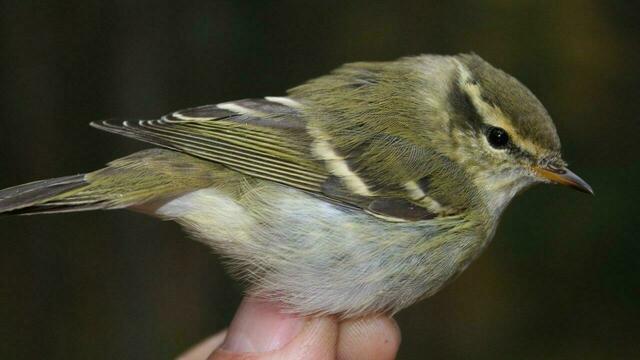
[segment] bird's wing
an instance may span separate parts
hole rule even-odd
[[[213,105],[209,105],[177,111],[155,120],[126,121],[116,124],[106,121],[91,123],[94,127],[219,163],[244,174],[277,182],[313,192],[319,192],[323,183],[329,175],[321,162],[313,159],[308,146],[312,141],[306,131],[306,124],[296,107],[297,103],[287,98],[268,97],[264,99],[248,99]]]
[[[430,219],[435,216],[433,212],[407,199],[396,192],[382,188],[370,189],[359,174],[352,170],[351,157],[359,154],[339,154],[332,149],[331,142],[308,128],[299,102],[287,97],[267,97],[263,99],[248,99],[198,107],[177,111],[155,120],[126,121],[115,124],[108,121],[91,123],[94,127],[219,163],[244,174],[298,188],[326,198],[340,204],[358,208],[390,221],[413,221]]]

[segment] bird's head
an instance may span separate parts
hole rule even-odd
[[[561,156],[561,145],[554,123],[542,104],[526,87],[513,77],[495,68],[478,56],[465,54],[454,57],[455,67],[446,97],[449,125],[447,129],[449,146],[445,146],[453,159],[460,163],[473,178],[479,190],[499,202],[502,196],[509,199],[524,187],[539,182],[555,183],[569,186],[581,191],[593,194],[593,190],[585,181],[569,170]]]

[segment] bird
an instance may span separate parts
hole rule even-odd
[[[593,194],[592,187],[566,167],[557,130],[545,107],[525,85],[475,54],[409,56],[391,61],[349,63],[287,91],[286,95],[226,102],[180,110],[152,120],[92,122],[93,127],[156,146],[110,162],[105,167],[92,172],[32,182],[0,191],[0,215],[25,215],[97,210],[126,209],[179,223],[191,236],[220,254],[229,272],[245,284],[248,295],[280,302],[290,312],[304,316],[336,315],[344,319],[374,313],[395,313],[439,291],[465,269],[483,251],[494,236],[501,214],[517,193],[537,183],[557,183]]]

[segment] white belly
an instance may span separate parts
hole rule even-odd
[[[274,297],[290,306],[293,311],[306,314],[329,314],[352,315],[374,311],[397,311],[411,304],[425,295],[431,295],[468,264],[482,248],[485,241],[479,237],[477,229],[459,218],[448,218],[409,223],[392,223],[373,217],[361,211],[339,206],[290,187],[265,182],[247,192],[235,192],[235,197],[215,188],[202,189],[175,199],[163,205],[156,211],[159,216],[176,220],[214,249],[228,258],[233,273],[248,280],[252,285],[249,291],[260,296]]]

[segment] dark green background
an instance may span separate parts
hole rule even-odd
[[[638,198],[640,114],[639,4],[635,1],[345,1],[341,2],[201,1],[45,1],[12,0],[0,4],[0,187],[96,169],[106,162],[147,146],[89,128],[87,122],[113,117],[150,118],[181,108],[242,98],[283,94],[286,89],[346,62],[360,60],[387,60],[410,54],[474,52],[519,78],[537,94],[555,119],[570,167],[593,185],[596,198],[554,186],[539,186],[520,196],[506,212],[493,244],[458,280],[437,295],[396,315],[404,334],[400,359],[626,359],[640,357],[640,288]],[[217,260],[206,247],[187,239],[177,225],[122,211],[0,219],[0,358],[97,359],[169,358],[229,323],[242,291],[225,275]]]

